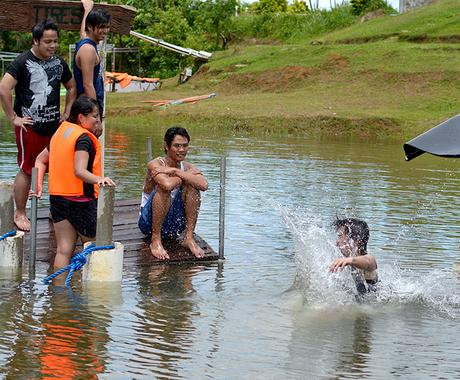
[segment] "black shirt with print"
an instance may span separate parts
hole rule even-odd
[[[52,56],[51,58],[44,60],[38,58],[29,50],[19,55],[9,66],[7,71],[17,82],[15,89],[15,93],[14,110],[18,116],[23,117],[30,116],[34,122],[32,129],[42,135],[52,135],[57,129],[59,125],[60,111],[60,87],[61,83],[67,83],[72,77],[71,72],[66,62],[58,56]]]

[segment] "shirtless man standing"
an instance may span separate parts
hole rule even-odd
[[[98,101],[101,120],[103,115],[104,97],[104,80],[101,65],[101,60],[97,49],[99,42],[103,41],[109,33],[110,27],[111,16],[102,10],[93,10],[93,0],[81,0],[84,7],[84,15],[80,32],[81,40],[76,43],[74,55],[74,74],[77,86],[77,96],[83,94]]]
[[[151,237],[150,251],[153,256],[163,260],[170,258],[162,244],[162,237],[171,237],[176,238],[184,232],[184,236],[181,244],[187,248],[198,258],[204,257],[204,252],[197,244],[193,235],[196,224],[201,203],[200,191],[206,191],[208,187],[207,180],[199,170],[191,164],[184,161],[189,148],[190,137],[184,128],[176,126],[168,129],[165,134],[164,141],[165,156],[156,158],[148,163],[148,168],[142,195],[140,216],[138,224],[141,231],[146,235]]]

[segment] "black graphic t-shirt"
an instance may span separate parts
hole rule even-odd
[[[32,128],[38,133],[42,135],[51,135],[58,129],[60,114],[60,84],[68,82],[72,77],[71,72],[66,62],[57,56],[44,60],[39,59],[29,50],[19,55],[9,66],[7,72],[16,79],[14,110],[19,117],[30,116],[34,121]]]

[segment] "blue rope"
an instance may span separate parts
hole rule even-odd
[[[114,249],[115,245],[97,246],[93,243],[92,243],[82,251],[74,255],[69,265],[65,267],[60,269],[51,275],[46,277],[43,281],[46,285],[50,282],[56,277],[69,270],[66,280],[65,285],[70,287],[70,282],[75,271],[81,270],[87,261],[86,257],[90,254],[95,251],[102,250],[107,250]]]
[[[12,230],[14,231],[11,231],[3,235],[0,235],[0,241],[2,241],[7,238],[13,236],[17,235],[16,234],[16,230]]]

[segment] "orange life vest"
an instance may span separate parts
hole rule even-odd
[[[92,173],[98,176],[102,175],[101,164],[101,147],[97,138],[88,130],[78,125],[65,121],[60,126],[51,139],[50,146],[49,169],[49,194],[53,195],[68,196],[84,196],[83,185],[83,181],[74,175],[74,166],[75,146],[76,142],[81,135],[86,134],[91,138],[96,152],[93,163]],[[96,199],[97,197],[99,188],[97,184],[94,185]]]

